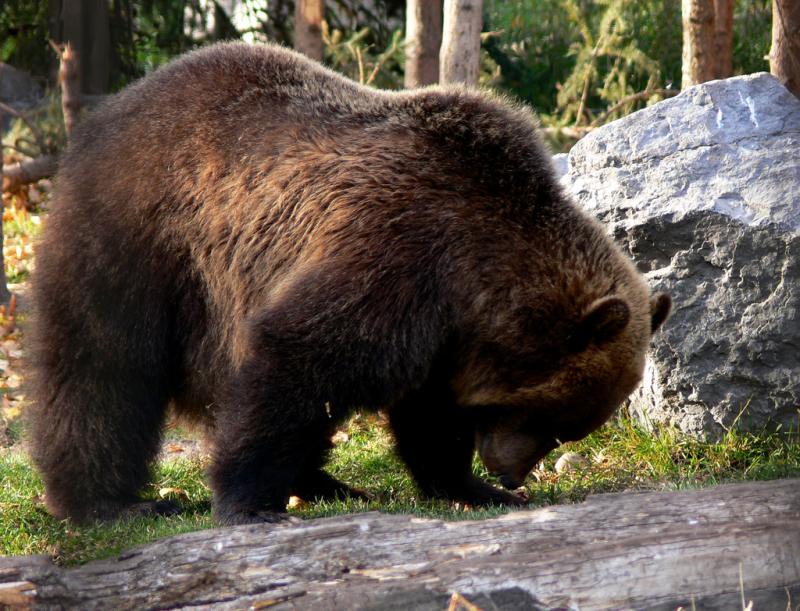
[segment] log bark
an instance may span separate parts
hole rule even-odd
[[[773,0],[772,11],[772,44],[770,52],[770,72],[784,84],[795,96],[800,97],[800,3],[796,0]]]
[[[43,155],[38,157],[21,161],[5,168],[2,184],[3,191],[12,191],[24,185],[32,183],[44,178],[50,177],[56,172],[58,160],[56,155]]]
[[[294,42],[295,49],[312,59],[322,62],[323,56],[322,23],[324,12],[324,0],[297,0],[295,7],[295,27]]]
[[[715,78],[716,63],[715,59],[716,43],[714,28],[714,0],[682,0],[683,38],[682,73],[682,89],[711,80]]]
[[[440,55],[440,73],[439,80],[441,84],[462,83],[471,86],[476,86],[478,82],[480,50],[480,35],[482,28],[482,0],[444,0],[443,19],[443,34]]]
[[[0,604],[24,604],[43,609],[265,608],[286,609],[444,609],[454,593],[482,609],[534,609],[560,607],[571,609],[674,608],[719,609],[742,608],[741,601],[754,601],[755,609],[786,609],[790,596],[793,609],[800,597],[800,478],[775,481],[727,485],[704,490],[661,493],[627,493],[592,497],[583,504],[522,511],[485,521],[446,522],[409,516],[370,513],[307,521],[297,525],[255,525],[197,532],[166,539],[130,550],[119,557],[69,569],[56,568],[46,556],[0,558]]]
[[[408,0],[406,4],[405,70],[404,79],[405,88],[412,88],[437,83],[439,76],[439,55],[442,39],[442,4],[440,0]]]

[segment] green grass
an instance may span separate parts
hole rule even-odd
[[[669,429],[650,434],[623,416],[580,442],[568,444],[551,454],[525,484],[532,507],[581,501],[591,494],[637,489],[666,490],[699,487],[722,482],[800,476],[800,445],[796,433],[763,433],[758,435],[730,432],[720,442],[708,443],[687,438]],[[42,484],[25,457],[15,448],[0,450],[0,553],[7,555],[41,553],[50,555],[62,564],[73,564],[116,554],[124,549],[165,536],[212,527],[210,496],[200,459],[173,458],[159,465],[146,495],[151,498],[174,498],[184,510],[177,516],[135,519],[80,528],[48,516],[42,503]],[[290,511],[303,519],[372,510],[405,513],[444,519],[481,519],[509,511],[502,507],[485,509],[423,499],[392,449],[390,434],[377,418],[357,415],[346,428],[349,439],[335,446],[328,468],[332,474],[354,486],[368,491],[376,497],[370,502],[351,500],[301,503]],[[558,474],[553,470],[556,459],[565,451],[580,453],[588,462],[583,469]],[[475,459],[476,474],[487,477],[482,465]]]
[[[33,243],[40,233],[41,229],[40,216],[29,212],[23,207],[16,208],[12,203],[12,207],[6,208],[3,215],[4,258],[7,281],[11,283],[17,283],[24,282],[29,276],[33,254]]]

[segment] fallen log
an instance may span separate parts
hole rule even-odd
[[[47,154],[34,158],[24,160],[6,167],[2,182],[2,191],[13,191],[23,186],[51,176],[56,172],[58,161],[58,156]]]
[[[307,521],[300,524],[246,526],[189,533],[132,549],[118,557],[68,569],[57,568],[44,556],[0,558],[0,604],[42,608],[109,609],[202,608],[225,609],[447,609],[468,609],[470,604],[482,609],[678,609],[741,609],[752,600],[756,609],[795,609],[800,599],[800,478],[775,481],[726,485],[702,490],[661,493],[628,493],[591,497],[583,504],[521,511],[485,521],[446,522],[409,516],[370,513]]]

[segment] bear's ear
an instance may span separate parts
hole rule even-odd
[[[590,343],[602,344],[614,338],[622,332],[628,324],[630,319],[630,308],[624,300],[617,296],[609,296],[594,301],[589,308],[583,319],[579,324],[573,339],[573,346],[577,349],[583,349]]]
[[[651,319],[651,331],[654,332],[665,322],[669,315],[672,303],[669,295],[664,293],[657,293],[651,297],[650,303]]]

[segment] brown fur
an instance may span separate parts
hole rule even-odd
[[[39,247],[35,278],[37,402],[32,424],[33,455],[46,483],[48,505],[55,514],[81,520],[112,517],[135,503],[156,452],[167,404],[213,422],[216,449],[211,474],[217,518],[225,524],[271,518],[284,507],[289,494],[332,496],[349,490],[321,471],[330,432],[354,407],[388,407],[399,450],[424,493],[475,502],[519,502],[517,498],[474,479],[469,466],[476,444],[486,464],[511,487],[557,442],[580,437],[600,425],[639,381],[651,330],[667,316],[668,298],[653,301],[641,277],[600,229],[561,194],[528,111],[484,94],[450,87],[389,94],[361,87],[289,51],[275,47],[224,44],[189,54],[110,99],[80,124],[60,168],[52,211]]]

